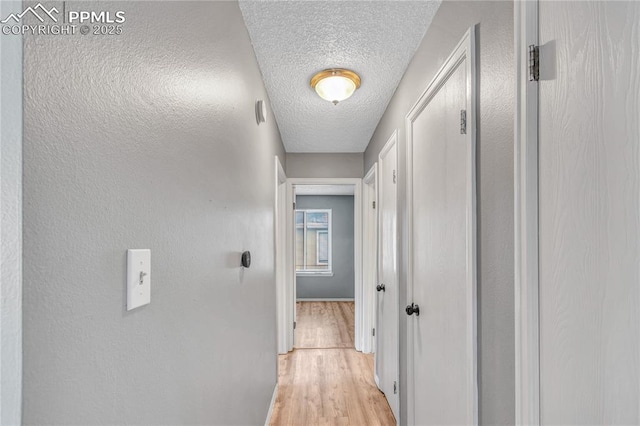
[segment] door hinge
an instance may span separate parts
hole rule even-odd
[[[396,394],[397,394],[397,383],[395,380],[393,383],[393,393]]]
[[[376,201],[373,201],[372,204],[372,208],[375,209],[376,207]]]
[[[372,328],[372,336],[376,337],[375,336],[375,328]]]
[[[393,170],[392,177],[393,175],[393,182],[395,185],[397,181],[396,170]]]
[[[466,109],[465,111],[464,109],[460,111],[460,134],[466,134],[467,132],[467,126]]]
[[[296,210],[296,204],[294,201],[293,206],[293,210]]]
[[[539,55],[539,46],[534,45],[530,45],[529,48],[529,81],[539,81],[539,73],[540,69],[539,60],[540,60]]]
[[[295,320],[293,323],[293,329],[296,329],[296,326],[297,324]]]

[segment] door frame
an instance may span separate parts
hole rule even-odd
[[[22,255],[23,179],[22,175],[23,161],[23,36],[16,35],[0,39],[1,98],[0,103],[0,179],[1,183],[0,255],[1,264],[0,279],[0,311],[2,315],[0,323],[0,424],[21,424],[22,417],[23,323],[22,314],[23,292]],[[7,16],[11,13],[21,12],[23,8],[22,2],[12,1],[0,3],[0,16]]]
[[[538,206],[538,82],[528,80],[528,45],[538,46],[539,16],[538,18],[539,0],[528,1],[516,1],[514,5],[514,36],[516,67],[516,106],[514,124],[514,177],[515,263],[515,355],[516,411],[515,424],[520,425],[540,425],[539,297]]]
[[[287,178],[287,197],[290,201],[289,206],[293,207],[294,198],[294,185],[354,185],[354,269],[355,275],[354,290],[355,312],[355,328],[354,341],[356,350],[361,351],[363,346],[363,322],[362,249],[362,178]],[[287,302],[289,307],[293,309],[295,321],[295,305],[296,301],[295,292],[294,238],[293,240],[294,220],[293,208],[287,208],[287,228],[291,233],[291,237],[287,241],[288,251],[287,255],[290,263],[289,273],[294,277],[287,282],[288,294],[292,295]],[[293,321],[288,326],[290,330],[290,334],[293,335]]]
[[[472,26],[467,31],[407,115],[405,122],[406,127],[407,159],[406,173],[407,211],[407,305],[413,302],[413,142],[413,123],[446,81],[452,72],[462,60],[467,60],[467,92],[466,107],[467,141],[472,147],[467,158],[467,170],[470,176],[467,180],[467,207],[466,211],[467,229],[467,245],[466,249],[467,269],[467,284],[470,289],[467,300],[467,308],[470,313],[468,326],[472,331],[468,337],[467,346],[472,355],[468,361],[471,365],[468,381],[472,384],[468,398],[471,402],[467,410],[467,418],[471,419],[474,425],[478,425],[477,329],[477,252],[476,229],[476,124],[476,41],[475,36],[476,26]],[[408,424],[415,424],[415,408],[414,348],[413,337],[415,330],[414,321],[407,321],[407,404]]]
[[[374,163],[363,179],[363,254],[363,292],[363,321],[362,326],[363,332],[362,353],[375,353],[375,336],[370,331],[375,327],[376,322],[375,286],[377,285],[378,275],[377,266],[378,262],[377,258],[378,250],[378,210],[377,205],[378,174],[377,163]],[[371,203],[376,203],[375,208]]]
[[[397,387],[400,380],[400,316],[401,312],[400,307],[400,295],[399,252],[400,242],[399,215],[399,187],[398,183],[399,167],[399,134],[398,129],[395,129],[390,136],[381,150],[378,155],[378,166],[380,175],[378,181],[378,197],[382,201],[383,187],[381,181],[383,170],[383,165],[385,155],[393,149],[396,151],[396,159],[394,167],[396,178],[395,210],[396,218],[395,241],[396,246],[395,269],[395,280],[397,288],[397,299],[392,304],[397,310],[397,314],[392,316],[393,322],[393,328],[396,333],[396,346],[394,349],[396,353],[396,367],[395,381]],[[374,376],[378,387],[380,390],[380,378],[377,371],[378,361],[377,354],[374,358]],[[400,395],[399,388],[397,394],[398,405],[395,412],[393,413],[396,419],[396,424],[400,424]],[[382,235],[382,222],[378,219],[378,236]],[[378,328],[377,319],[377,310],[378,306],[377,295],[374,299],[375,303],[376,317],[376,328]],[[380,258],[378,258],[378,277],[382,276],[380,269],[382,263]],[[378,256],[380,256],[380,239],[378,242]]]
[[[278,354],[286,354],[293,346],[293,341],[287,330],[287,323],[290,321],[288,313],[283,307],[286,306],[288,298],[287,292],[288,268],[286,252],[287,247],[286,216],[283,212],[287,210],[287,181],[285,172],[279,157],[275,155],[275,205],[274,218],[275,240],[275,269],[276,291],[277,344]]]

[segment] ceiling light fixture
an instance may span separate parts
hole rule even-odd
[[[331,102],[335,105],[351,96],[360,86],[361,79],[358,74],[350,70],[344,69],[326,69],[315,74],[312,78],[310,83],[320,97]]]

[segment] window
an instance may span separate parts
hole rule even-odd
[[[296,237],[296,272],[300,274],[329,274],[332,272],[331,259],[331,209],[319,210],[315,209],[313,210],[296,210],[295,215]]]

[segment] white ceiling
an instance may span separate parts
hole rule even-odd
[[[355,191],[355,185],[343,184],[341,185],[295,185],[295,191],[296,195],[354,195]]]
[[[240,0],[239,4],[250,35],[277,123],[287,152],[364,152],[383,113],[440,4],[440,0],[404,1],[340,1],[324,0],[316,1],[294,0],[287,1],[267,0],[256,1]],[[356,71],[362,77],[362,84],[352,97],[336,105],[321,99],[309,85],[310,78],[317,72],[329,68],[347,68]]]

